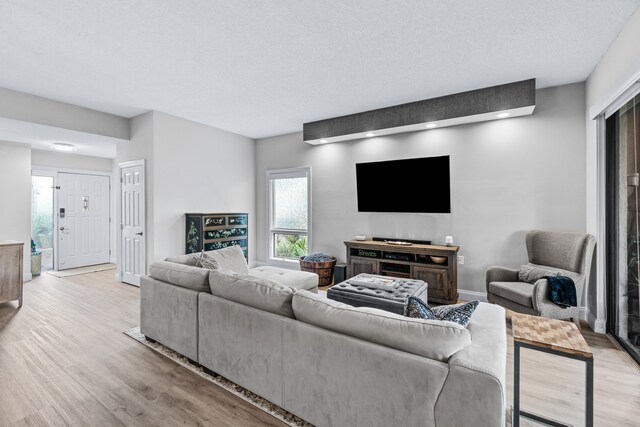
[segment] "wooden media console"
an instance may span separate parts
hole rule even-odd
[[[428,284],[428,301],[444,304],[454,304],[458,301],[457,282],[457,258],[458,246],[446,246],[415,244],[405,245],[397,245],[384,242],[368,240],[361,241],[351,240],[345,242],[347,259],[347,279],[362,273],[382,275],[423,280]]]

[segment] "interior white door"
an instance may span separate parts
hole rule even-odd
[[[109,194],[110,178],[105,176],[69,173],[58,173],[58,180],[59,191],[58,196],[58,269],[61,270],[91,265],[107,263],[110,261],[109,220]]]
[[[146,273],[145,221],[144,166],[140,165],[121,167],[121,184],[122,210],[121,241],[122,245],[121,256],[121,277],[123,282],[139,286],[140,282],[140,277]]]

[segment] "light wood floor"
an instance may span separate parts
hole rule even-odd
[[[285,425],[276,419],[126,336],[121,332],[139,324],[139,288],[114,282],[114,270],[63,278],[57,278],[45,273],[25,285],[24,307],[17,311],[15,303],[0,304],[0,426],[116,426],[120,425],[135,426],[201,425],[230,426]]]
[[[283,425],[279,421],[124,335],[122,331],[139,324],[139,288],[113,282],[113,270],[64,278],[56,278],[46,273],[25,285],[25,306],[17,311],[14,303],[0,304],[0,426],[83,425],[100,426],[123,425],[205,425],[226,426]],[[582,426],[584,394],[584,366],[578,362],[524,349],[522,355],[522,408]],[[583,323],[583,332],[595,355],[595,426],[640,426],[640,370],[606,336],[594,334]],[[513,377],[513,344],[509,335],[507,403],[511,406]]]
[[[584,426],[585,378],[585,363],[528,349],[521,349],[521,406],[523,410],[535,413],[576,426]],[[640,426],[640,369],[634,361],[607,336],[595,333],[582,321],[582,332],[594,355],[594,425],[603,427]],[[507,402],[510,407],[513,401],[513,340],[511,334],[510,311],[507,315],[508,341],[507,374]],[[541,424],[526,421],[523,426],[538,426]]]

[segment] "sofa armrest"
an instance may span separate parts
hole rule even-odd
[[[505,422],[506,398],[506,369],[507,345],[505,309],[494,304],[480,303],[473,315],[468,328],[472,336],[472,343],[449,358],[450,371],[436,405],[436,425],[440,427],[471,425],[478,426],[503,426]]]
[[[539,313],[556,312],[562,308],[555,304],[548,298],[548,280],[544,278],[535,282],[533,290],[533,306]],[[581,306],[583,289],[584,288],[585,276],[581,275],[579,279],[575,281],[577,301],[578,303],[578,307]]]
[[[148,276],[142,276],[140,280],[140,330],[142,334],[163,344],[192,360],[197,362],[198,358],[197,348],[198,342],[198,292],[187,288],[158,280]]]
[[[487,269],[486,274],[486,288],[488,293],[489,291],[488,286],[490,282],[509,282],[518,281],[518,270],[497,266],[492,266]]]

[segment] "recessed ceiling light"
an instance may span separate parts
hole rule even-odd
[[[438,125],[435,123],[430,123],[425,126],[427,128],[434,128]]]
[[[54,143],[50,148],[50,149],[58,151],[69,152],[73,152],[79,150],[73,144],[63,143]]]
[[[498,113],[497,118],[505,118],[509,116],[511,114],[507,112],[504,112],[499,114]]]
[[[329,142],[328,141],[327,139],[321,139],[319,142],[324,144],[325,143]]]
[[[375,133],[371,132],[369,132],[364,135],[367,137],[371,137],[375,136]]]

